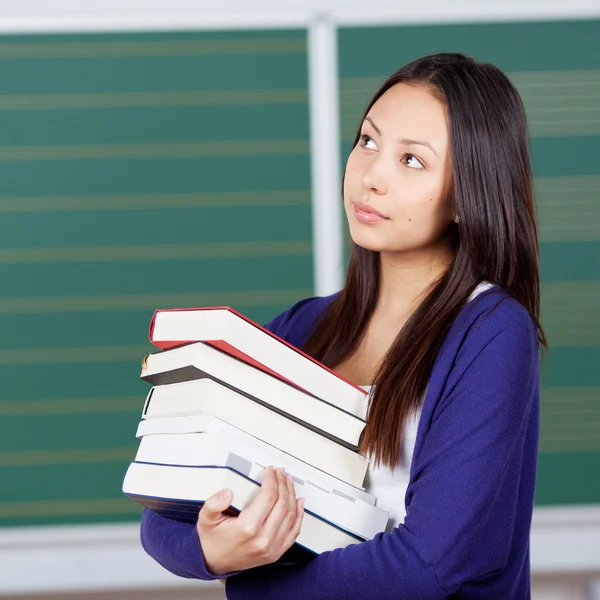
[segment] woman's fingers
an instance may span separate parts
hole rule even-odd
[[[222,514],[223,512],[229,508],[232,498],[232,492],[228,489],[223,489],[206,500],[199,514],[199,522],[202,524],[211,524],[218,523],[224,520],[224,518],[232,518]]]
[[[298,534],[302,519],[303,510],[298,508],[299,504],[296,498],[292,476],[286,476],[282,468],[277,469],[267,468],[264,475],[261,492],[250,506],[242,511],[237,520],[243,536],[253,547],[253,553],[269,562],[276,560],[292,545]]]
[[[279,536],[282,540],[286,537],[290,529],[293,525],[296,519],[297,513],[297,500],[293,481],[292,477],[289,475],[285,478],[288,492],[287,501],[287,514],[282,521],[279,532]]]
[[[283,551],[284,551],[291,547],[297,538],[300,533],[304,515],[304,502],[303,498],[296,499],[296,517],[292,526],[288,532],[282,543],[282,547]]]
[[[265,535],[272,540],[275,548],[279,548],[282,540],[287,534],[295,519],[296,513],[296,501],[294,488],[282,470],[278,473],[279,493],[279,498],[265,522]]]
[[[256,498],[249,507],[241,511],[238,518],[241,525],[246,528],[258,531],[271,511],[278,499],[278,481],[273,467],[266,467],[260,492]]]
[[[283,469],[275,471],[272,467],[265,470],[262,487],[254,502],[237,517],[230,517],[223,512],[231,503],[231,493],[227,490],[223,490],[207,500],[199,516],[197,527],[207,568],[216,575],[237,570],[241,570],[274,562],[293,544],[299,533],[303,514],[302,501],[297,501],[292,478],[285,476]]]

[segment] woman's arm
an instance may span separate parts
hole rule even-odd
[[[146,552],[163,567],[172,573],[180,577],[210,580],[222,578],[224,576],[211,574],[205,565],[196,526],[195,524],[175,520],[161,515],[144,506],[142,515],[141,530],[141,543]]]
[[[465,341],[471,347],[469,352],[460,351],[446,385],[446,390],[434,413],[407,493],[408,509],[404,524],[367,542],[322,554],[306,565],[271,570],[267,578],[256,572],[244,572],[227,580],[226,593],[231,600],[302,600],[307,597],[316,600],[339,600],[343,598],[437,600],[452,595],[465,583],[486,577],[506,567],[513,539],[516,511],[531,511],[531,505],[517,506],[520,485],[531,485],[535,474],[535,448],[537,443],[538,379],[538,347],[535,327],[523,310],[512,310],[499,319],[489,314],[485,322],[472,328]]]
[[[142,545],[149,555],[170,572],[182,577],[208,580],[225,578],[243,569],[248,569],[276,562],[294,543],[299,533],[303,519],[303,502],[296,499],[292,477],[285,475],[283,468],[276,470],[269,466],[265,472],[260,492],[250,506],[241,511],[237,517],[225,513],[232,499],[230,490],[221,490],[206,500],[202,508],[196,525],[181,522],[164,517],[148,509],[144,509],[142,524]]]

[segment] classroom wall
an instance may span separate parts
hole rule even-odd
[[[0,461],[4,483],[0,492],[0,554],[14,565],[36,559],[46,564],[45,590],[139,586],[147,569],[152,585],[183,585],[140,555],[136,537],[137,505],[120,496],[120,480],[136,446],[132,435],[147,389],[137,378],[141,357],[148,351],[147,324],[155,307],[228,304],[263,322],[298,299],[315,293],[315,263],[328,257],[314,254],[315,197],[310,165],[309,32],[315,14],[326,12],[337,27],[341,164],[360,111],[377,82],[402,63],[423,53],[452,49],[494,62],[510,74],[524,98],[530,121],[542,244],[542,316],[553,350],[544,362],[540,465],[533,555],[542,573],[568,571],[582,590],[599,566],[588,536],[599,527],[600,482],[594,475],[600,466],[600,383],[595,366],[600,357],[598,244],[600,240],[600,172],[595,159],[600,149],[600,19],[598,3],[514,2],[484,9],[472,1],[450,9],[443,3],[408,9],[374,1],[367,11],[359,2],[289,2],[284,9],[263,0],[249,14],[242,4],[222,4],[219,11],[207,3],[147,1],[142,12],[133,2],[27,2],[0,7],[0,261],[0,376]],[[6,592],[42,590],[13,568],[6,576]],[[101,558],[112,577],[96,576],[84,553]],[[79,554],[82,570],[63,568]],[[33,556],[31,550],[39,536],[46,540]],[[119,572],[125,556],[135,568]],[[539,589],[559,589],[544,579]],[[123,554],[102,552],[111,544]]]

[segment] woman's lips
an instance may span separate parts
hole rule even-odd
[[[381,222],[385,221],[389,219],[383,215],[367,204],[362,203],[358,202],[353,204],[353,208],[354,216],[361,222],[368,224],[372,224]]]

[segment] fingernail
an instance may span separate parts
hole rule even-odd
[[[231,498],[232,494],[231,490],[229,489],[223,489],[225,490],[221,490],[218,494],[218,497],[223,500],[227,500]]]

